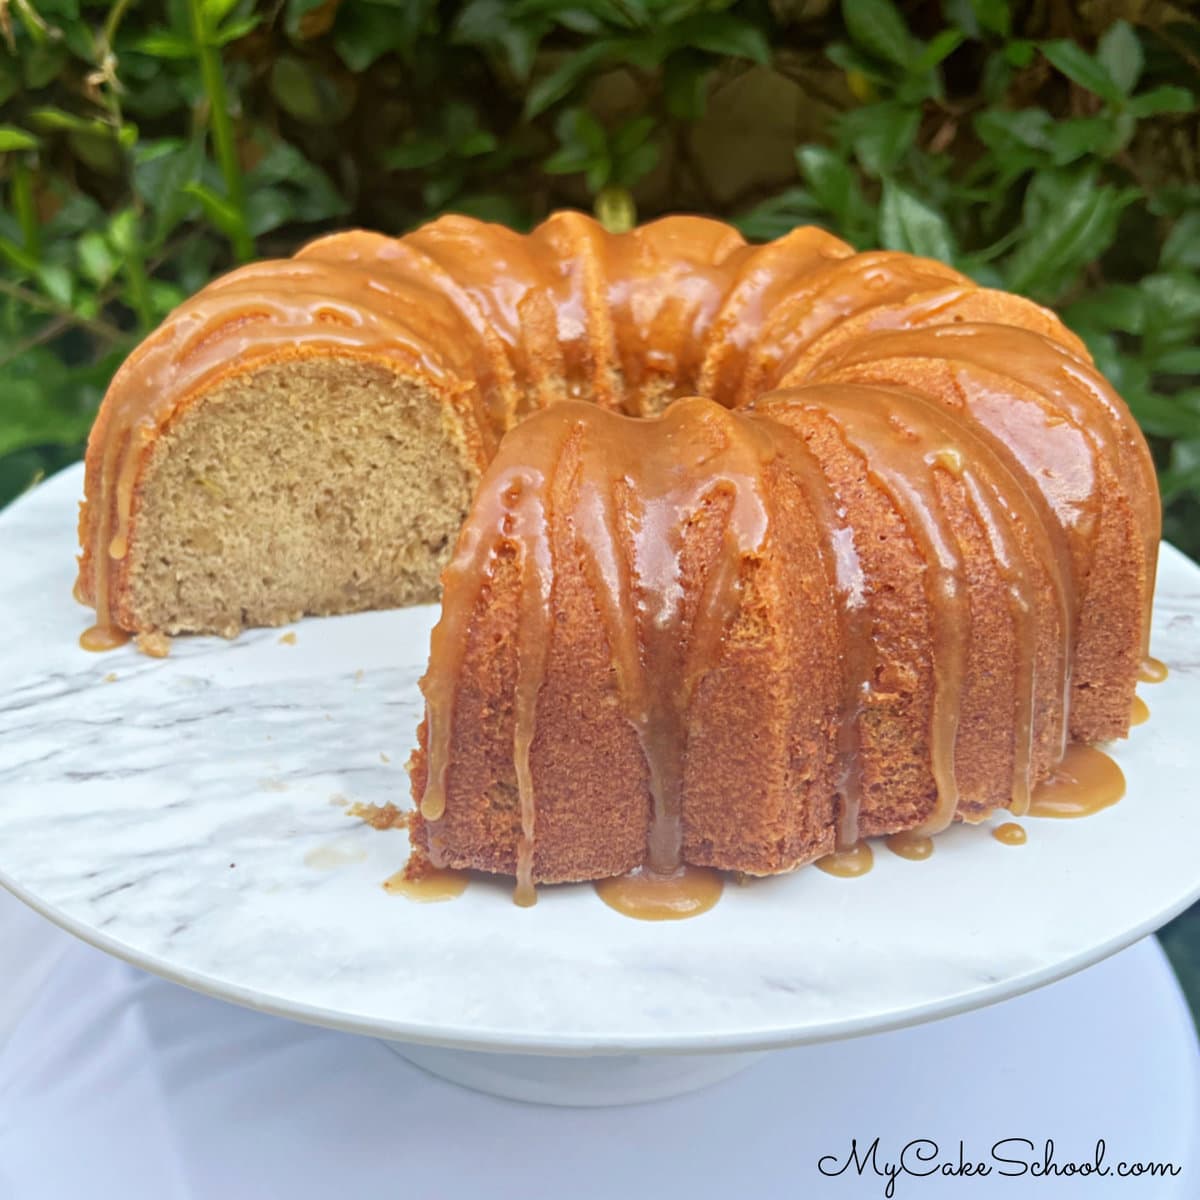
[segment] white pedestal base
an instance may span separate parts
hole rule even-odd
[[[729,1078],[763,1057],[763,1053],[731,1053],[704,1055],[627,1055],[587,1057],[520,1055],[465,1051],[385,1041],[392,1050],[428,1073],[477,1091],[526,1102],[566,1107],[598,1107],[644,1103],[693,1092]]]

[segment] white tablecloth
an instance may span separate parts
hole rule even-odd
[[[883,1197],[887,1178],[822,1177],[816,1161],[881,1137],[880,1160],[893,1159],[910,1138],[936,1138],[942,1158],[957,1159],[959,1138],[976,1157],[1002,1137],[1055,1138],[1057,1160],[1090,1158],[1098,1137],[1107,1138],[1109,1163],[1125,1158],[1172,1160],[1184,1173],[1175,1180],[900,1177],[898,1197],[1030,1197],[1176,1200],[1200,1195],[1198,1052],[1190,1021],[1151,941],[1074,978],[1004,1005],[905,1032],[776,1053],[722,1085],[668,1102],[622,1109],[547,1109],[483,1096],[427,1076],[378,1042],[267,1017],[195,994],[119,963],[55,930],[0,891],[0,1197],[4,1200],[334,1200],[366,1196],[400,1200],[557,1197],[614,1199],[649,1192],[675,1197]]]

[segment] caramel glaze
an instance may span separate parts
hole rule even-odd
[[[917,828],[896,843],[917,855],[928,836],[967,814],[959,788],[956,743],[972,623],[965,556],[943,496],[956,488],[986,542],[1008,597],[1015,656],[1011,809],[1019,815],[1031,810],[1036,731],[1052,730],[1051,762],[1061,757],[1066,728],[1076,594],[1032,483],[967,419],[913,390],[840,384],[779,391],[741,414],[700,399],[678,400],[658,419],[636,422],[585,403],[565,402],[529,420],[504,443],[484,480],[444,580],[443,616],[434,632],[429,670],[423,682],[428,714],[428,772],[420,809],[429,826],[429,853],[436,866],[445,863],[438,827],[448,801],[455,695],[469,627],[501,554],[516,561],[520,579],[513,753],[520,815],[515,864],[518,903],[532,903],[537,869],[537,798],[529,754],[537,733],[536,711],[554,628],[552,524],[556,474],[569,462],[574,484],[569,516],[606,635],[624,716],[637,732],[649,774],[650,816],[643,870],[649,876],[671,878],[683,867],[684,779],[690,706],[699,682],[721,663],[729,621],[738,610],[743,565],[771,554],[772,510],[763,479],[772,463],[785,463],[815,516],[828,583],[836,601],[836,638],[843,674],[837,722],[838,845],[844,853],[858,843],[861,770],[858,736],[873,669],[870,599],[843,506],[802,432],[808,418],[829,422],[897,512],[920,553],[931,631],[932,706],[929,729],[933,797]],[[723,541],[702,582],[687,596],[679,584],[685,532],[703,505],[720,494],[728,505]],[[1050,671],[1047,707],[1038,712],[1039,671]],[[1039,644],[1048,640],[1054,651],[1039,661]]]
[[[593,887],[604,903],[622,914],[636,919],[656,921],[685,919],[697,916],[710,909],[720,900],[724,884],[722,874],[708,868],[685,866],[667,876],[641,867],[627,874],[596,881]]]
[[[536,732],[536,707],[555,619],[550,591],[554,568],[548,531],[554,476],[572,439],[578,498],[572,515],[612,654],[616,682],[624,713],[639,737],[648,768],[651,806],[645,870],[664,878],[674,877],[683,865],[682,791],[689,709],[697,683],[720,659],[727,622],[736,610],[742,562],[767,552],[770,518],[760,479],[764,466],[781,453],[797,453],[795,440],[768,420],[734,414],[704,399],[677,402],[661,418],[635,426],[592,405],[568,402],[524,425],[520,439],[507,439],[484,480],[455,555],[443,576],[443,615],[433,633],[429,669],[422,683],[428,714],[428,775],[420,812],[431,824],[430,853],[440,866],[437,824],[446,810],[454,694],[466,641],[466,627],[501,550],[516,556],[521,582],[514,748],[520,818],[516,867],[518,903],[531,903],[536,869],[536,804],[528,753]],[[680,585],[681,532],[711,498],[722,494],[729,500],[722,550],[693,604]],[[636,515],[628,520],[616,492],[635,483]]]
[[[1140,663],[1137,676],[1138,681],[1151,684],[1155,684],[1163,682],[1167,679],[1169,672],[1167,665],[1160,660],[1146,655]]]
[[[412,876],[404,869],[389,877],[382,885],[385,891],[422,903],[439,902],[456,898],[464,893],[471,879],[466,871],[427,869],[418,875]]]
[[[1137,616],[1146,645],[1161,524],[1154,468],[1146,443],[1127,407],[1094,368],[1066,346],[1016,325],[965,323],[865,335],[784,381],[792,383],[832,380],[910,383],[916,363],[924,388],[943,403],[968,413],[992,447],[1032,484],[1051,520],[1045,522],[1070,548],[1074,589],[1083,593],[1104,523],[1120,520],[1120,506],[1129,506],[1135,518],[1126,553],[1135,560]]]
[[[129,540],[142,477],[158,436],[213,383],[273,360],[332,354],[369,360],[429,381],[447,398],[475,463],[487,463],[501,434],[529,413],[569,395],[636,416],[658,412],[670,398],[701,391],[730,406],[781,380],[788,363],[840,322],[887,310],[886,326],[955,320],[949,310],[973,289],[970,281],[943,264],[883,250],[856,256],[848,246],[818,229],[801,229],[765,246],[748,246],[731,227],[702,217],[667,217],[624,234],[609,234],[582,213],[556,213],[527,237],[465,217],[446,216],[399,239],[356,230],[319,239],[290,259],[251,264],[217,280],[179,308],[135,351],[114,379],[89,440],[78,595],[97,609],[97,631],[85,639],[94,647],[115,643],[114,628],[137,628],[123,585],[129,571]],[[1086,364],[1086,351],[1049,313],[1014,300],[1006,319],[1058,338],[1069,361]],[[904,314],[904,302],[940,289],[954,294]],[[1102,387],[1084,370],[1085,391]]]
[[[836,851],[816,860],[814,865],[825,873],[838,877],[850,878],[864,875],[872,869],[874,859],[871,847],[866,841],[859,841],[849,848]]]
[[[1024,845],[1027,840],[1027,834],[1024,827],[1014,822],[1005,822],[995,827],[992,831],[993,838],[1005,845]]]
[[[890,852],[898,856],[913,861],[922,861],[931,857],[934,851],[934,844],[931,837],[911,831],[903,831],[886,837],[885,843]]]
[[[1091,815],[1118,802],[1125,793],[1125,779],[1120,767],[1103,752],[1091,746],[1077,743],[1071,745],[1062,761],[1047,779],[1037,786],[1028,815],[1039,817],[1074,818]]]
[[[1033,564],[1055,561],[1053,547],[1029,488],[972,428],[918,394],[891,388],[816,386],[772,393],[755,410],[791,425],[797,409],[832,421],[849,447],[862,458],[868,474],[901,514],[928,567],[924,581],[933,625],[934,689],[929,748],[937,799],[920,830],[931,834],[945,828],[960,811],[954,749],[971,624],[965,566],[956,536],[939,497],[936,475],[945,474],[961,483],[968,504],[986,536],[1007,588],[1016,641],[1015,747],[1011,807],[1019,814],[1027,810],[1032,787],[1039,624],[1050,619],[1058,634],[1055,694],[1063,705],[1054,720],[1060,742],[1065,732],[1073,597],[1062,569],[1049,573],[1056,598],[1053,612],[1046,614],[1038,603]],[[850,747],[851,760],[842,798],[857,811],[859,760]],[[868,660],[852,663],[845,696],[859,695],[868,682]],[[844,705],[842,726],[857,724],[862,710]],[[842,646],[855,647],[870,641],[843,629]],[[853,844],[858,832],[846,829],[839,840],[842,846]]]
[[[1150,717],[1150,709],[1144,700],[1139,696],[1135,696],[1131,709],[1130,722],[1130,726],[1138,726],[1145,723]]]

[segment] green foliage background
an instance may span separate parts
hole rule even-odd
[[[1183,6],[1135,0],[1069,4],[1055,2],[830,0],[287,0],[169,0],[165,3],[11,0],[0,4],[0,169],[6,205],[0,219],[0,502],[78,455],[97,402],[120,357],[180,299],[240,259],[287,252],[322,229],[356,223],[397,233],[444,210],[463,211],[525,228],[558,205],[593,207],[610,222],[684,209],[728,216],[753,238],[775,237],[800,222],[822,223],[860,247],[883,245],[948,258],[976,278],[1057,305],[1128,400],[1153,442],[1166,502],[1168,537],[1200,552],[1200,123],[1193,89],[1200,78],[1200,27]]]
[[[1160,470],[1169,539],[1200,555],[1200,71],[1200,25],[1186,4],[1143,0],[911,0],[466,0],[166,0],[165,4],[82,0],[0,0],[0,503],[79,456],[97,403],[120,358],[182,298],[241,259],[285,253],[326,228],[358,224],[398,233],[442,211],[460,211],[526,228],[557,206],[590,207],[613,225],[681,209],[731,218],[751,238],[770,238],[806,221],[826,226],[861,248],[881,245],[949,259],[977,279],[1056,305],[1127,399],[1150,438]],[[1163,940],[1200,1003],[1200,914],[1170,928]]]

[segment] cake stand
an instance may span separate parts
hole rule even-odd
[[[480,1089],[547,1103],[604,1104],[651,1099],[693,1089],[732,1073],[763,1051],[894,1029],[992,1004],[1065,976],[1122,949],[1171,918],[1200,895],[1197,712],[1200,705],[1200,569],[1169,547],[1162,548],[1152,650],[1172,667],[1166,683],[1144,690],[1153,717],[1113,752],[1129,780],[1126,800],[1084,821],[1028,820],[1028,845],[1002,846],[985,827],[956,827],[939,837],[931,860],[912,863],[879,850],[872,873],[849,881],[811,870],[728,889],[716,908],[693,921],[643,924],[609,910],[588,886],[544,888],[534,909],[512,906],[509,882],[477,880],[454,902],[417,905],[379,886],[405,863],[406,834],[372,829],[347,811],[350,804],[408,803],[404,764],[420,714],[419,679],[436,611],[424,608],[301,622],[291,630],[254,630],[233,641],[179,638],[167,659],[148,659],[129,647],[98,656],[77,648],[87,615],[72,599],[75,505],[83,477],[76,467],[39,486],[0,515],[0,619],[9,636],[0,723],[0,883],[56,923],[99,948],[193,989],[262,1011],[385,1039],[419,1066]]]

